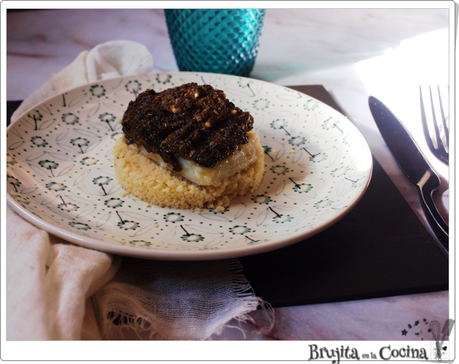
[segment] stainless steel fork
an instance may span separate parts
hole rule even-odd
[[[422,121],[424,133],[427,144],[433,155],[447,165],[449,165],[449,122],[448,103],[447,105],[449,89],[441,88],[440,86],[434,87],[428,86],[428,88],[420,86],[420,97]]]

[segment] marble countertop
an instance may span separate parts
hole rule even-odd
[[[321,84],[327,89],[366,138],[373,153],[420,218],[425,221],[415,190],[400,171],[379,134],[368,107],[368,98],[370,94],[380,98],[402,118],[444,180],[438,201],[444,204],[442,214],[449,215],[448,169],[434,160],[423,141],[417,93],[419,83],[448,84],[448,25],[452,18],[450,8],[428,8],[394,9],[388,8],[368,9],[267,9],[258,57],[251,77],[286,86]],[[134,40],[145,45],[156,59],[153,71],[178,71],[168,36],[163,9],[131,9],[127,10],[107,9],[66,9],[17,12],[9,13],[7,19],[7,100],[22,100],[46,81],[50,76],[64,68],[83,50],[88,50],[101,43],[116,39]],[[273,331],[267,335],[252,333],[254,325],[245,323],[246,333],[230,328],[212,339],[238,339],[391,340],[414,339],[400,336],[400,327],[425,315],[442,322],[449,317],[449,292],[433,293],[336,303],[290,307],[276,309],[276,320]],[[256,326],[263,323],[262,313],[258,311],[252,314]],[[384,323],[380,322],[381,312],[391,312]],[[378,321],[378,331],[372,330],[374,321]],[[432,56],[432,48],[437,58]]]

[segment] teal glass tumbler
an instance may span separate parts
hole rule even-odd
[[[265,9],[166,9],[165,14],[168,31],[175,58],[180,71],[205,72],[227,74],[248,77],[253,69],[258,52],[265,13]]]

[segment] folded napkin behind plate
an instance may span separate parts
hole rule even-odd
[[[7,340],[42,340],[115,339],[139,337],[166,339],[206,339],[218,332],[232,319],[248,320],[247,313],[256,309],[262,301],[255,296],[248,282],[242,274],[239,261],[235,259],[205,262],[164,262],[120,257],[72,245],[37,228],[25,221],[7,208]],[[153,57],[143,45],[128,41],[112,41],[83,52],[67,67],[51,77],[49,81],[29,96],[12,115],[12,121],[29,108],[45,99],[86,83],[117,76],[150,72],[153,67]]]
[[[82,85],[104,79],[120,76],[137,74],[151,72],[154,65],[154,61],[153,57],[145,46],[133,41],[117,40],[98,45],[89,51],[83,51],[76,57],[74,61],[61,71],[51,76],[47,82],[28,96],[22,103],[12,116],[12,122],[26,110],[46,99],[60,93]]]

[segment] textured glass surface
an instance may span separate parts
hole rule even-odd
[[[169,35],[177,64],[180,71],[210,72],[245,76],[249,76],[253,68],[258,51],[261,32],[265,13],[265,9],[167,9],[165,13]]]

